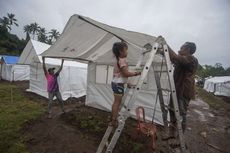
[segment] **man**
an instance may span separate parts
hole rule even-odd
[[[55,68],[49,68],[47,72],[47,70],[45,64],[45,57],[42,57],[43,63],[43,67],[44,73],[46,77],[47,81],[47,89],[49,98],[48,109],[48,118],[51,118],[51,111],[52,103],[54,96],[56,96],[60,106],[63,113],[65,113],[63,106],[63,101],[61,95],[59,91],[59,88],[57,78],[63,67],[64,60],[62,58],[61,66],[57,72],[55,74],[54,72]]]
[[[174,65],[174,79],[177,96],[179,109],[181,117],[182,117],[182,127],[184,133],[186,129],[186,116],[189,103],[191,99],[195,99],[195,74],[198,67],[198,60],[192,55],[196,52],[196,47],[195,43],[191,42],[185,42],[181,47],[177,55],[168,45],[170,58],[171,61]],[[175,137],[175,133],[176,121],[175,114],[173,110],[174,109],[172,99],[171,99],[169,105],[171,109],[169,110],[170,114],[170,120],[171,124],[169,130],[170,130],[169,137],[170,138],[171,138]],[[161,37],[160,42],[161,43],[166,43],[163,37]]]

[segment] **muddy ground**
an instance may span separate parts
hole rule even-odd
[[[53,110],[53,115],[52,119],[47,119],[47,114],[43,114],[39,119],[26,123],[26,124],[22,132],[27,148],[30,153],[95,153],[107,126],[107,119],[109,113],[96,109],[84,106],[84,97],[81,98],[68,100],[65,103],[66,114],[62,114],[58,105],[54,103]],[[208,104],[203,101],[198,97],[196,100],[190,103],[187,120],[188,120],[188,125],[186,133],[186,143],[191,153],[230,153],[230,112],[225,110],[226,109],[215,110],[209,107]],[[151,147],[151,140],[142,136],[137,137],[135,133],[136,121],[129,119],[115,149],[114,153],[152,153]],[[169,152],[166,142],[161,140],[162,128],[158,127],[157,153],[165,153]],[[25,95],[34,101],[43,103],[46,108],[48,100],[33,93],[24,92]],[[28,86],[28,82],[16,82],[17,86],[23,90],[25,90]]]

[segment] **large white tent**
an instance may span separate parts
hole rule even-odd
[[[113,66],[115,59],[112,53],[112,46],[114,42],[123,41],[127,42],[129,47],[127,61],[131,68],[135,65],[142,55],[143,51],[143,46],[148,43],[153,44],[156,38],[145,34],[129,31],[104,24],[83,16],[77,15],[73,15],[69,20],[58,40],[48,50],[41,54],[43,56],[53,58],[69,58],[77,60],[88,61],[88,71],[87,88],[86,105],[111,112],[111,108],[113,101],[113,94],[110,86],[112,78]],[[151,68],[149,73],[137,99],[133,106],[134,106],[131,111],[132,115],[136,115],[134,111],[137,106],[142,106],[145,108],[147,120],[151,120],[155,108],[156,109],[154,121],[158,123],[162,124],[162,114],[160,108],[159,99],[156,107],[155,106],[157,91],[154,74]],[[156,55],[154,66],[156,68],[165,70],[165,65],[161,66],[161,55]],[[162,88],[169,89],[168,79],[166,74],[162,74],[161,77]],[[169,101],[169,93],[163,92],[165,101]],[[144,56],[144,62],[148,58],[149,52]]]
[[[206,91],[214,93],[214,95],[222,96],[226,96],[230,97],[230,76],[223,76],[219,77],[213,77],[206,80],[205,79],[204,88]]]
[[[45,78],[42,66],[42,57],[39,55],[46,50],[51,46],[34,40],[30,40],[23,51],[19,60],[19,63],[24,64],[30,64],[30,82],[29,89],[27,90],[48,98],[46,77]],[[85,64],[74,61],[64,61],[64,65],[59,77],[58,76],[59,87],[62,97],[65,100],[69,98],[70,97],[75,97],[77,98],[86,95],[86,87],[87,69],[87,65]],[[55,67],[57,72],[57,70],[61,64],[61,60],[59,59],[54,59],[46,58],[46,63],[47,69],[50,67]]]
[[[29,80],[29,66],[27,65],[17,64],[19,57],[15,56],[11,56],[5,55],[3,56],[2,56],[0,60],[1,60],[0,74],[0,78],[9,81],[18,81]]]

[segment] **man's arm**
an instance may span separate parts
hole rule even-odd
[[[59,69],[56,73],[57,74],[59,74],[61,71],[63,67],[64,59],[62,59],[61,67]]]
[[[161,36],[160,35],[157,39],[157,42],[163,44],[167,44],[169,52],[169,54],[171,62],[175,64],[176,63],[186,64],[190,63],[190,61],[188,57],[180,55],[177,55],[171,48],[167,43],[163,37]]]
[[[42,57],[43,65],[43,69],[45,76],[47,74],[47,70],[45,64],[45,57]]]

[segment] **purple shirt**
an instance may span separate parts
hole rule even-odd
[[[46,74],[47,84],[47,91],[50,92],[54,92],[59,90],[58,84],[57,80],[58,74],[56,74],[52,75],[48,73]]]

